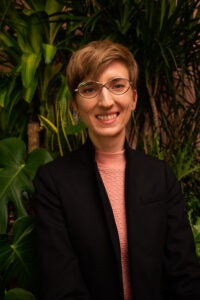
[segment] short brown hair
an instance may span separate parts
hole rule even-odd
[[[71,93],[74,98],[75,95],[74,90],[76,89],[79,83],[83,81],[87,77],[96,80],[105,67],[109,65],[112,61],[121,61],[127,66],[129,74],[129,79],[133,82],[133,86],[136,87],[138,74],[138,67],[136,62],[132,54],[128,48],[118,43],[113,42],[110,40],[101,40],[99,41],[94,41],[87,44],[78,50],[74,52],[69,61],[66,71],[67,82]]]

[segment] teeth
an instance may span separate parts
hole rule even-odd
[[[118,114],[112,114],[110,115],[98,115],[97,118],[104,121],[111,120],[117,117],[115,116]]]

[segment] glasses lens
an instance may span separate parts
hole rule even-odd
[[[130,83],[128,79],[120,78],[116,78],[110,81],[106,84],[107,88],[114,94],[119,94],[119,95],[124,93],[129,89],[130,85]]]
[[[98,94],[100,87],[100,85],[98,83],[94,82],[84,82],[80,84],[78,88],[78,91],[81,96],[86,98],[90,98],[94,97]]]
[[[88,98],[92,98],[97,96],[102,88],[102,87],[106,87],[111,93],[118,95],[125,94],[123,93],[127,92],[130,87],[131,84],[129,80],[124,78],[115,78],[104,84],[102,84],[98,82],[92,81],[88,82],[84,82],[80,83],[78,87],[75,91],[79,93],[82,97]]]

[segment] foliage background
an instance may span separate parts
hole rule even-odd
[[[199,137],[200,113],[200,105],[199,82],[200,78],[199,1],[181,0],[123,0],[73,1],[61,0],[41,1],[27,0],[1,0],[0,7],[0,155],[0,296],[4,300],[20,299],[33,300],[37,295],[37,286],[33,248],[34,240],[33,211],[31,207],[34,190],[32,184],[32,180],[39,165],[76,148],[84,142],[87,134],[83,123],[74,120],[70,104],[70,96],[65,77],[65,68],[72,52],[91,40],[108,38],[126,45],[133,53],[138,63],[140,71],[138,85],[139,100],[136,113],[134,114],[127,130],[127,136],[131,145],[168,162],[181,182],[196,243],[197,251],[200,257],[200,183]]]

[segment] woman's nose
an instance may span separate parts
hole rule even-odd
[[[113,100],[113,96],[108,89],[104,86],[103,86],[98,96],[98,104],[101,106],[108,107],[112,106],[114,102]]]

